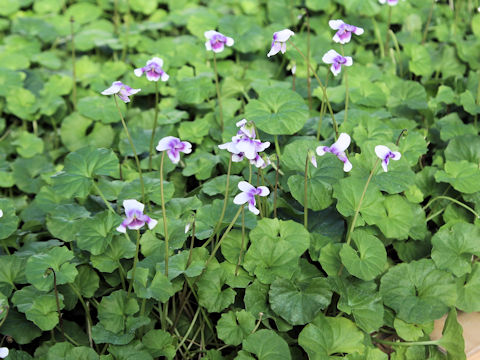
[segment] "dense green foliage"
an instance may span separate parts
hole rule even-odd
[[[238,359],[345,359],[356,360],[418,359],[464,359],[463,341],[455,310],[480,311],[480,143],[477,120],[480,109],[480,17],[473,1],[400,1],[397,6],[382,5],[375,0],[5,0],[0,7],[0,206],[0,346],[10,348],[9,359]],[[263,170],[248,165],[248,161],[230,163],[230,153],[217,147],[237,134],[236,122],[244,118],[254,122],[259,138],[272,144],[265,152],[271,163]],[[145,214],[159,222],[153,229],[116,231],[124,216],[123,201],[130,198],[146,203]],[[155,150],[150,168],[149,153],[154,124],[153,144],[169,135],[192,143],[192,154],[183,154],[177,166]],[[307,161],[318,146],[329,146],[336,140],[335,125],[353,139],[347,153],[353,167],[349,173],[332,153],[316,157],[317,167]],[[258,216],[233,203],[240,181],[249,180],[255,186],[268,186],[270,195],[257,198]],[[337,18],[366,30],[346,45],[334,44],[328,22]],[[162,57],[169,80],[156,83],[133,74],[153,57]],[[321,58],[332,48],[353,58],[353,65],[334,78]],[[214,29],[235,39],[234,45],[215,55],[205,49],[205,31]],[[99,94],[117,80],[141,90],[127,103]],[[284,53],[267,58],[273,32],[288,28],[295,32]],[[403,155],[384,172],[375,154],[376,145],[385,145]],[[430,342],[433,321],[449,314],[441,340]],[[315,75],[326,85],[331,112]],[[155,110],[156,88],[159,92],[158,117]],[[136,153],[143,173],[138,172]]]

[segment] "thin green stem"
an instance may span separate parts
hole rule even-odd
[[[223,220],[225,215],[228,201],[229,189],[230,179],[232,160],[232,154],[230,154],[229,162],[227,171],[227,175],[225,192],[225,196],[222,211],[218,222],[216,226],[212,235],[211,234],[212,238],[217,232],[221,226]]]
[[[278,136],[276,135],[274,135],[275,150],[278,158],[282,157],[281,156],[280,146],[278,140]]]
[[[348,74],[348,68],[346,67],[344,67],[344,71],[345,91],[345,101],[344,120],[344,124],[346,123],[348,116],[349,97],[349,93]],[[344,47],[342,43],[341,48],[342,56],[344,56]]]
[[[8,316],[9,310],[9,306],[5,306],[5,315],[1,321],[0,322],[0,329],[6,320]],[[1,343],[0,345],[1,347]]]
[[[477,107],[480,103],[480,70],[478,73],[478,81],[477,90],[476,103]],[[477,129],[477,125],[478,115],[477,113],[474,118],[474,125],[475,129]]]
[[[56,304],[58,316],[59,324],[63,338],[66,339],[66,338],[63,326],[63,321],[60,306],[57,284],[57,282],[56,271],[51,267],[49,267],[46,271],[46,275],[51,272],[53,273],[53,281]]]
[[[216,253],[220,247],[223,241],[226,237],[234,225],[244,206],[243,204],[238,210],[236,214],[224,233],[221,238],[215,246],[212,252],[205,265],[205,269],[207,267],[209,263],[214,257]]]
[[[133,287],[133,285],[135,278],[136,267],[139,259],[140,239],[140,232],[141,231],[137,230],[136,245],[136,249],[133,266],[132,269],[132,277],[128,288],[127,295],[128,297]]]
[[[242,261],[242,258],[245,241],[245,220],[244,207],[242,207],[242,234],[241,247],[240,249],[238,261],[235,270],[235,276],[237,276],[240,265]]]
[[[259,314],[259,318],[254,328],[251,333],[252,334],[256,332],[260,325],[264,314],[262,313],[264,312],[260,312]]]
[[[357,219],[364,199],[369,185],[372,178],[377,168],[380,161],[380,159],[377,159],[373,168],[368,178],[360,198],[356,209],[355,210],[354,216],[349,230],[347,236],[346,244],[349,245],[351,240],[351,238]]]
[[[442,213],[445,209],[443,208],[438,211],[434,213],[429,215],[428,217],[427,215],[425,222],[427,222],[431,220]]]
[[[121,60],[123,62],[125,62],[126,57],[128,50],[129,44],[129,40],[130,26],[129,28],[130,20],[130,7],[129,0],[127,0],[127,12],[124,16],[125,30],[124,42],[122,51]]]
[[[441,199],[448,200],[464,208],[473,214],[476,218],[480,219],[480,215],[473,209],[467,205],[453,198],[446,196],[437,196],[429,201],[423,208],[423,210],[424,210],[432,205],[431,204],[437,200]]]
[[[427,346],[438,345],[438,341],[436,340],[427,341],[413,342],[396,342],[384,340],[373,337],[372,336],[372,340],[378,343],[387,345],[398,346]]]
[[[326,87],[324,86],[317,73],[310,64],[309,66],[320,87],[322,90],[327,106],[328,109],[332,118],[332,121],[335,132],[335,137],[337,140],[338,136],[338,128],[332,108],[330,103],[328,99],[328,96],[326,91]],[[291,45],[297,50],[307,64],[307,59],[306,57],[300,49],[290,40],[288,40]]]
[[[274,218],[277,218],[277,198],[279,179],[279,168],[280,160],[277,155],[276,163],[275,176],[274,194],[273,205]]]
[[[165,274],[168,278],[168,271],[169,249],[169,241],[167,223],[166,210],[165,205],[164,194],[163,177],[164,161],[165,155],[165,151],[163,151],[162,154],[161,158],[160,173],[160,180],[161,200],[162,214],[163,218],[164,228],[165,250]]]
[[[381,58],[383,59],[385,55],[385,51],[381,35],[379,27],[374,17],[372,17],[372,22],[374,27],[374,31],[377,41],[380,51]]]
[[[307,26],[307,79],[307,83],[308,101],[310,114],[312,111],[312,107],[313,109],[312,102],[311,87],[310,66],[310,55],[311,51],[310,40],[310,32],[311,34],[310,28],[309,15],[307,10],[305,9],[306,22]]]
[[[219,83],[217,66],[216,53],[214,52],[213,54],[214,64],[215,82],[216,86],[217,98],[219,110],[219,114],[221,130],[223,131],[224,127],[223,113],[221,97],[220,88]]]
[[[398,41],[396,36],[394,32],[390,29],[389,28],[389,32],[391,37],[394,44],[395,50],[397,54],[397,61],[399,68],[401,78],[402,76],[403,78],[403,65],[401,59],[401,53]]]
[[[153,148],[156,130],[157,126],[159,109],[159,95],[158,82],[159,81],[155,82],[155,105],[154,122],[150,141],[149,152],[149,171],[152,171],[152,166]]]
[[[114,95],[114,98],[117,109],[123,126],[129,142],[133,152],[137,167],[139,174],[139,178],[141,187],[142,201],[144,203],[146,202],[145,197],[145,191],[143,177],[140,163],[134,144],[127,126],[122,113],[119,107],[116,95]]]
[[[308,183],[308,176],[309,158],[309,154],[307,153],[305,164],[304,184],[304,225],[305,229],[308,229],[308,191],[307,187]]]
[[[392,6],[388,6],[388,12],[387,29],[386,36],[385,47],[385,51],[388,52],[389,44],[389,32],[391,24]]]
[[[72,78],[73,82],[72,89],[72,98],[73,108],[75,112],[77,105],[76,97],[77,98],[76,76],[76,60],[74,32],[74,20],[73,15],[70,19],[70,24],[71,24],[70,28],[71,32],[71,43],[72,51],[71,49],[72,67]]]
[[[437,1],[433,0],[432,0],[432,4],[430,9],[428,17],[423,34],[422,41],[422,45],[425,44],[427,37],[430,24],[432,19],[435,3]]]
[[[98,186],[94,181],[93,183],[93,187],[105,204],[107,206],[108,210],[114,213],[115,213],[114,209],[112,207],[105,197],[101,190],[100,190]]]
[[[185,334],[175,350],[176,353],[185,342],[187,340],[188,336],[192,330],[195,324],[197,319],[200,312],[200,306],[199,306],[196,311],[192,320],[191,321],[190,325],[187,330]]]
[[[326,105],[325,98],[323,95],[322,102],[320,112],[318,125],[316,138],[318,142],[320,140],[321,126],[322,126],[323,118],[326,112]],[[329,76],[330,72],[328,71],[327,71],[325,83],[325,86],[328,86]]]

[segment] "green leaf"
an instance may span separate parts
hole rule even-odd
[[[358,330],[354,323],[345,318],[339,317],[338,318],[326,317],[322,314],[319,314],[314,321],[303,328],[299,335],[298,340],[299,345],[306,351],[310,359],[319,360],[329,360],[333,354],[351,353],[362,353],[364,350],[363,340],[364,336],[362,332]]]
[[[107,247],[105,251],[99,255],[92,255],[91,258],[92,265],[97,269],[102,272],[110,273],[119,267],[119,260],[126,258],[133,258],[135,251],[135,244],[130,241],[124,236],[117,236],[111,241],[111,245]]]
[[[99,255],[103,253],[112,241],[113,237],[119,233],[115,229],[121,222],[120,216],[108,210],[105,210],[91,218],[87,218],[81,221],[77,235],[77,246],[83,250],[87,250],[94,255]]]
[[[143,345],[147,348],[152,356],[156,358],[163,356],[170,360],[174,358],[176,352],[175,347],[176,342],[175,338],[165,331],[158,329],[152,329],[143,336],[142,341]]]
[[[82,360],[99,360],[99,355],[91,348],[83,346],[74,347],[73,345],[67,342],[60,342],[62,343],[57,343],[53,346],[49,348],[47,355],[47,360],[59,360],[63,359]]]
[[[456,137],[451,140],[445,150],[445,157],[447,161],[459,161],[466,160],[477,165],[480,160],[480,140],[478,136],[471,134],[458,137]]]
[[[398,335],[403,339],[407,341],[416,341],[425,335],[428,335],[433,329],[433,324],[432,322],[425,324],[419,324],[421,325],[407,323],[402,320],[398,318],[395,318],[394,323],[394,327]]]
[[[333,197],[338,200],[336,207],[339,212],[346,217],[353,216],[360,203],[360,199],[366,182],[363,178],[351,176],[347,178],[341,179],[338,183],[333,186],[334,190]],[[357,225],[362,225],[361,218],[370,225],[377,222],[385,217],[385,211],[382,205],[383,201],[383,197],[375,184],[370,183],[367,189],[359,212],[361,216],[357,221]]]
[[[399,318],[410,323],[423,323],[434,320],[439,318],[447,312],[449,307],[455,304],[457,295],[456,288],[452,275],[441,270],[436,269],[432,260],[422,259],[423,260],[399,264],[391,268],[381,279],[380,292],[384,300],[385,305],[390,307],[395,310]]]
[[[427,108],[427,95],[424,87],[420,83],[413,81],[402,81],[397,84],[392,88],[390,96],[388,100],[388,107],[392,108],[397,107],[405,106],[413,110],[421,110]]]
[[[5,335],[11,336],[18,344],[22,345],[31,343],[35,338],[39,337],[42,333],[42,331],[30,321],[26,320],[25,316],[18,312],[13,309],[9,309],[8,315],[5,321],[0,328],[0,334]]]
[[[217,263],[210,263],[206,270],[202,275],[197,283],[198,288],[199,304],[204,307],[210,312],[220,312],[234,302],[236,292],[231,288],[222,289],[227,280],[227,277],[224,269]]]
[[[17,151],[19,155],[25,158],[30,158],[38,154],[43,153],[44,149],[44,144],[41,138],[39,138],[33,134],[32,134],[23,130],[20,134],[12,144],[16,147],[16,151]]]
[[[127,317],[134,314],[140,310],[137,302],[133,297],[128,298],[126,291],[122,290],[118,290],[108,295],[103,297],[98,307],[98,317],[100,322],[104,327],[105,329],[114,333],[124,332],[126,323]]]
[[[451,228],[442,227],[432,238],[432,258],[439,269],[448,270],[458,277],[459,277],[471,272],[472,266],[471,260],[473,255],[480,256],[480,228],[472,224],[462,222],[454,224]]]
[[[0,257],[0,292],[9,297],[16,283],[22,283],[26,282],[25,275],[25,265],[26,259],[13,255],[5,255]]]
[[[447,360],[466,360],[465,349],[465,343],[462,335],[463,333],[463,328],[459,323],[457,319],[457,314],[456,309],[452,307],[447,317],[442,334],[442,338],[438,342],[439,346],[443,347],[447,352]]]
[[[244,263],[244,267],[251,275],[255,274],[261,282],[269,284],[273,282],[276,277],[289,278],[297,268],[299,257],[309,248],[309,234],[302,225],[293,221],[283,221],[276,219],[270,219],[264,218],[258,222],[256,227],[250,233],[251,245],[245,255]]]
[[[419,205],[409,203],[405,198],[399,195],[392,195],[384,198],[384,206],[386,210],[386,216],[376,222],[376,224],[387,238],[393,238],[399,240],[406,239],[408,238],[410,229],[415,220],[413,208]]]
[[[200,152],[196,152],[192,155],[189,155],[185,160],[186,165],[182,172],[182,175],[187,176],[195,175],[198,180],[205,180],[210,178],[212,171],[215,167],[216,164],[220,162],[220,157],[216,155],[210,153]]]
[[[224,194],[225,192],[226,183],[227,175],[222,175],[214,178],[204,183],[202,187],[202,191],[208,195],[213,196],[219,194]],[[229,186],[229,194],[233,194],[237,191],[238,187],[238,183],[243,180],[243,178],[235,175],[230,175]]]
[[[228,313],[224,313],[218,321],[216,326],[218,337],[227,344],[236,346],[238,345],[251,334],[255,326],[255,317],[244,310],[239,311],[229,311]]]
[[[65,205],[60,205],[50,212],[46,220],[47,229],[54,237],[67,242],[70,242],[74,240],[83,219],[87,218],[90,214],[84,207],[76,204],[69,204]]]
[[[467,90],[460,95],[460,104],[464,107],[465,111],[472,115],[476,115],[480,113],[480,106],[478,105],[477,104],[473,94],[468,90]]]
[[[82,265],[77,268],[78,272],[78,276],[76,277],[73,285],[80,293],[83,297],[88,298],[93,297],[96,291],[99,287],[99,277],[97,273],[93,269],[87,265]]]
[[[3,213],[3,215],[0,219],[0,239],[4,239],[8,237],[12,234],[17,230],[19,219],[16,215],[15,210],[13,203],[10,199],[4,198],[0,200],[0,209]]]
[[[359,230],[355,230],[352,235],[352,237],[358,250],[353,249],[350,245],[343,244],[342,249],[340,251],[340,257],[342,261],[349,273],[365,281],[373,280],[384,271],[387,263],[387,256],[385,248],[382,242],[376,237],[364,231]]]
[[[153,298],[158,301],[165,303],[169,298],[175,294],[175,290],[168,278],[165,276],[164,271],[160,269],[158,265],[155,273],[147,268],[143,267],[137,267],[134,282],[134,288],[135,292],[139,298],[144,298],[148,299]]]
[[[34,115],[38,108],[39,104],[37,103],[35,95],[27,89],[23,88],[17,88],[10,91],[9,92],[6,97],[7,105],[7,110],[12,114],[23,120],[34,120]]]
[[[295,92],[291,90],[274,87],[266,89],[259,94],[259,99],[250,101],[245,109],[245,117],[254,122],[258,129],[272,135],[290,135],[295,133],[302,129],[308,118],[308,109],[302,97]]]
[[[480,174],[477,163],[476,164],[464,160],[460,161],[446,161],[445,166],[445,171],[440,170],[435,173],[435,180],[438,182],[445,182],[449,183],[457,190],[467,194],[471,194],[480,191]]]
[[[54,285],[54,273],[51,271],[46,272],[48,268],[52,268],[55,272],[56,280],[57,285],[72,283],[75,279],[78,273],[75,265],[68,262],[74,258],[73,252],[64,247],[60,247],[52,248],[44,253],[34,255],[29,258],[26,265],[26,274],[27,280],[39,290],[46,291],[53,289]]]
[[[187,104],[199,104],[206,100],[210,97],[214,95],[215,89],[210,76],[200,75],[200,76],[188,78],[184,78],[179,82],[177,92],[177,98],[180,103]]]
[[[112,150],[104,149],[96,149],[87,147],[71,153],[65,159],[65,163],[64,170],[53,177],[55,190],[61,193],[66,197],[76,196],[83,197],[88,195],[93,184],[93,178],[98,175],[115,176],[118,172],[119,165],[118,159]]]
[[[425,77],[426,78],[430,77],[434,69],[432,65],[431,57],[429,52],[425,46],[420,44],[414,44],[414,45],[407,47],[410,59],[409,64],[409,70],[416,75]]]
[[[100,121],[106,124],[111,123],[120,122],[119,113],[114,101],[109,97],[105,96],[96,96],[94,97],[86,97],[79,100],[77,106],[79,114],[91,119],[95,120]],[[123,102],[119,101],[118,103],[123,114],[125,111],[125,106]]]
[[[458,297],[456,305],[457,308],[468,313],[476,311],[480,311],[480,263],[476,262],[473,266],[471,273],[462,277],[457,280],[457,289]]]
[[[267,360],[271,359],[282,360],[291,360],[291,354],[288,345],[284,339],[283,339],[272,330],[262,329],[248,336],[242,343],[242,349],[256,355],[257,360]]]
[[[332,294],[326,278],[318,277],[306,278],[302,281],[277,278],[271,285],[269,295],[269,300],[273,311],[293,325],[302,325],[312,321],[319,311],[326,308],[330,303]]]

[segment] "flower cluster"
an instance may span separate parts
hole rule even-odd
[[[244,119],[236,123],[236,124],[239,129],[236,135],[232,137],[232,141],[217,146],[221,149],[225,149],[231,153],[232,153],[232,161],[239,162],[246,158],[250,161],[250,163],[258,168],[265,168],[268,164],[268,159],[266,162],[264,159],[259,153],[270,147],[270,142],[266,142],[262,143],[259,139],[255,139],[255,130],[253,124]]]

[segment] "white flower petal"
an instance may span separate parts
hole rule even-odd
[[[322,58],[322,61],[327,64],[332,64],[334,61],[335,57],[339,56],[341,54],[338,54],[335,50],[332,49],[327,52],[327,54],[326,52]]]
[[[164,83],[165,82],[169,79],[169,75],[167,73],[163,72],[163,74],[161,75],[161,79]]]
[[[250,211],[256,215],[257,215],[259,214],[259,210],[252,204],[250,202],[248,206],[249,210]]]
[[[229,47],[234,45],[234,39],[230,37],[226,37],[227,41],[226,39],[226,45],[229,46]]]
[[[205,46],[207,51],[211,51],[212,49],[211,44],[209,39],[206,43],[205,41]]]
[[[347,66],[351,66],[353,64],[353,60],[352,57],[348,56],[346,56],[345,59],[346,59],[346,63],[343,65]]]
[[[117,81],[112,83],[111,87],[108,88],[101,92],[101,94],[106,95],[110,95],[117,94],[120,90],[123,84]]]
[[[116,229],[118,232],[122,233],[126,233],[126,227],[123,223],[119,225]]]
[[[346,24],[341,20],[330,20],[329,23],[330,28],[334,30],[338,30],[341,26],[341,25]]]
[[[140,212],[143,213],[144,208],[144,204],[143,204],[138,201],[134,199],[123,200],[123,205],[126,214],[133,210],[135,211],[135,210]]]
[[[142,68],[138,68],[134,70],[134,74],[138,77],[141,77],[144,72],[144,69]]]
[[[0,358],[5,358],[7,357],[9,353],[9,349],[5,347],[1,347],[0,350]]]
[[[318,156],[321,156],[325,155],[325,151],[324,150],[325,146],[319,146],[316,148],[316,152]]]
[[[149,219],[151,220],[147,221],[148,228],[151,230],[158,224],[158,221],[153,219]]]
[[[233,199],[234,204],[241,205],[246,203],[249,199],[249,198],[248,194],[242,192],[235,196],[234,201]]]
[[[358,35],[362,35],[364,33],[364,29],[359,27],[356,27],[355,31],[354,29],[354,34]]]
[[[330,68],[330,69],[334,76],[337,76],[341,71],[341,66],[336,67],[335,64],[331,64],[333,65]]]
[[[282,44],[278,42],[274,42],[268,54],[267,53],[267,57],[270,57],[276,54],[281,51],[282,45]]]
[[[245,119],[241,119],[243,120],[238,121],[236,124],[237,127],[241,127],[245,125],[247,122],[247,120]]]
[[[163,65],[163,61],[162,59],[158,57],[155,57],[147,61],[147,65],[152,64],[150,63],[155,63],[159,66],[162,67]]]
[[[392,152],[394,156],[393,158],[392,156],[392,160],[396,160],[396,161],[400,159],[401,157],[401,153],[399,152],[394,151],[396,152]]]
[[[342,152],[346,150],[350,144],[351,143],[351,139],[349,135],[345,133],[341,133],[338,138],[337,141],[330,147],[336,149],[337,151]]]
[[[343,168],[344,172],[348,172],[351,171],[352,167],[352,165],[348,159],[347,159],[345,163],[344,161],[344,166]]]
[[[256,189],[260,190],[259,196],[266,196],[270,194],[270,190],[265,186],[260,186]]]
[[[204,35],[207,39],[211,39],[214,36],[221,33],[218,32],[213,30],[209,30],[204,33]]]
[[[274,40],[280,42],[284,42],[288,41],[289,38],[294,35],[294,32],[288,29],[285,29],[274,33]]]
[[[389,171],[388,170],[388,164],[384,161],[382,161],[381,164],[384,171],[385,172]]]
[[[391,150],[386,146],[382,145],[379,145],[375,146],[375,152],[378,157],[383,160]]]
[[[169,143],[176,138],[172,136],[169,136],[162,138],[159,142],[156,148],[157,151],[164,151],[170,149]]]
[[[3,217],[3,212],[0,208],[0,218]]]
[[[254,189],[254,186],[245,181],[240,181],[238,185],[239,190],[243,191],[241,192],[246,192],[250,191]]]

